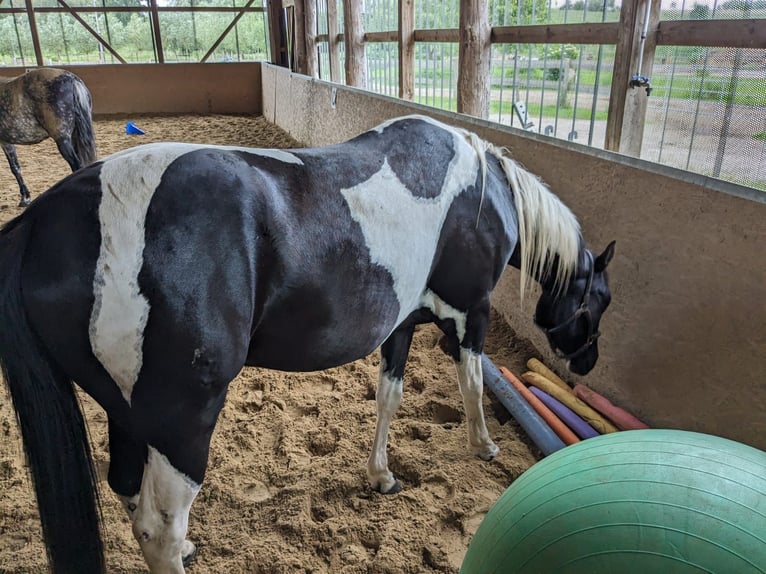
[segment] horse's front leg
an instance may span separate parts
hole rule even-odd
[[[110,416],[109,420],[109,439],[110,461],[108,475],[108,483],[110,487],[120,500],[132,524],[135,520],[139,506],[141,491],[141,486],[148,457],[146,444],[135,439],[114,422]],[[181,552],[183,566],[188,566],[194,558],[196,551],[194,544],[188,540],[184,540]]]
[[[368,480],[373,489],[385,494],[393,494],[402,490],[402,485],[394,476],[388,468],[387,449],[387,438],[391,421],[400,404],[403,390],[403,379],[404,369],[414,331],[414,325],[409,325],[395,330],[381,346],[381,360],[379,380],[376,393],[377,419],[375,437],[367,468]]]
[[[11,170],[19,186],[21,198],[19,205],[21,208],[30,204],[30,194],[28,189],[22,178],[21,170],[14,145],[8,144],[2,144],[2,148],[9,164]]]

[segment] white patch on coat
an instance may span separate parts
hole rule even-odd
[[[149,446],[147,460],[141,485],[140,496],[133,520],[133,532],[141,547],[150,571],[165,572],[183,572],[182,558],[188,551],[189,543],[185,542],[190,508],[201,486],[173,467],[169,460],[153,447]]]
[[[467,317],[467,313],[458,310],[444,301],[430,289],[426,289],[421,298],[419,306],[427,308],[438,318],[444,320],[452,319],[455,323],[456,333],[459,342],[462,342],[465,336]]]
[[[289,151],[280,149],[260,148],[253,148],[241,146],[230,146],[214,145],[194,144],[171,142],[158,142],[156,143],[146,144],[117,152],[107,157],[104,161],[111,160],[124,156],[133,154],[141,150],[147,150],[151,152],[157,149],[161,149],[170,146],[183,146],[187,148],[186,153],[203,149],[246,152],[252,155],[274,159],[286,163],[298,165],[303,165],[303,161],[294,154]]]
[[[443,224],[453,200],[464,190],[476,182],[479,161],[473,148],[461,137],[455,134],[454,141],[454,155],[447,169],[444,183],[439,195],[433,198],[417,197],[400,181],[386,160],[379,171],[363,182],[351,188],[341,190],[354,220],[360,224],[373,263],[383,266],[392,276],[395,291],[400,307],[396,325],[420,305],[420,298],[424,291]]]
[[[102,197],[99,207],[101,242],[94,278],[94,304],[90,320],[89,337],[94,354],[114,380],[126,401],[130,404],[132,392],[142,366],[143,335],[149,312],[149,305],[138,284],[138,276],[143,264],[143,252],[145,244],[145,220],[149,204],[168,166],[180,156],[202,149],[241,151],[289,163],[302,165],[302,161],[292,154],[279,150],[216,146],[179,143],[157,143],[141,146],[113,154],[104,160],[101,172]]]

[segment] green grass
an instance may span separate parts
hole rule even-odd
[[[667,98],[670,89],[670,97],[689,100],[718,101],[730,102],[732,97],[731,90],[731,78],[709,77],[703,79],[687,76],[675,76],[672,81],[672,86],[669,77],[663,77],[653,78],[651,82],[653,88],[652,96]],[[755,78],[741,78],[737,80],[736,92],[733,96],[733,103],[742,105],[755,106],[766,106],[766,83],[763,79]]]
[[[490,104],[490,115],[497,115],[498,113],[507,114],[513,113],[513,106],[512,102],[503,101],[505,102],[492,101]],[[530,102],[527,108],[527,113],[530,120],[540,117],[541,105],[533,102]],[[578,107],[576,111],[576,119],[583,120],[590,120],[592,116],[590,107]],[[552,118],[556,117],[557,106],[553,105],[546,105],[542,107],[542,117],[547,118]],[[572,119],[575,114],[575,108],[558,108],[558,115],[559,119]],[[607,111],[596,111],[594,120],[606,121],[607,117]]]
[[[757,133],[752,137],[757,140],[766,141],[766,130],[765,132],[761,132]]]

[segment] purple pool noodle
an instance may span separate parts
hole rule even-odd
[[[539,389],[533,386],[529,386],[530,390],[536,396],[549,408],[581,439],[585,439],[598,436],[598,432],[568,407],[550,395]]]

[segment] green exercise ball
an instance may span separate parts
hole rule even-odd
[[[682,574],[690,573],[743,574],[766,573],[766,452],[720,437],[686,431],[651,429],[619,432],[595,437],[557,451],[531,467],[508,488],[489,511],[470,544],[461,567],[460,574]]]

